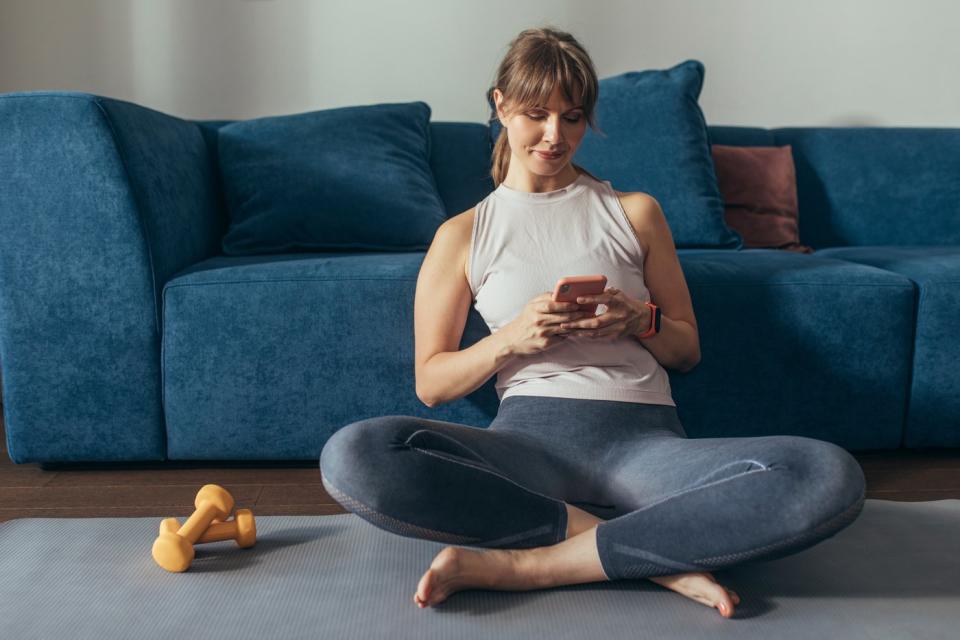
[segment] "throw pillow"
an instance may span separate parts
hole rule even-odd
[[[798,204],[795,169],[791,145],[775,147],[744,147],[721,145],[712,145],[712,153],[720,189],[724,202],[726,223],[741,235],[746,248],[772,248],[812,254],[814,248],[800,244],[798,226]]]
[[[624,192],[642,191],[654,196],[660,204],[678,248],[720,248],[741,249],[742,241],[736,232],[728,228],[724,222],[723,207],[711,156],[706,122],[698,103],[704,77],[704,65],[696,60],[688,60],[666,70],[632,71],[600,80],[596,119],[600,132],[595,134],[589,125],[572,161]],[[495,118],[491,123],[492,140],[496,140],[502,126]]]
[[[219,163],[230,223],[222,244],[227,256],[302,251],[368,250],[381,251],[427,250],[439,225],[446,221],[446,212],[430,168],[429,105],[419,102],[355,106],[235,122],[219,129]]]

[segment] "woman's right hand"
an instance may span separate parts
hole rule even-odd
[[[574,302],[553,302],[551,290],[532,298],[517,317],[501,329],[509,343],[511,352],[517,355],[528,355],[545,351],[564,342],[571,330],[558,327],[561,323],[580,319],[596,314],[579,310],[581,306]]]

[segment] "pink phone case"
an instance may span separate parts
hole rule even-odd
[[[603,275],[584,275],[582,276],[569,276],[560,278],[557,282],[553,294],[553,300],[560,302],[575,302],[580,295],[592,295],[603,293],[606,287],[607,278]],[[581,305],[580,310],[596,313],[597,303],[586,305]]]

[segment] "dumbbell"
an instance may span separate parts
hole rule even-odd
[[[207,543],[234,539],[240,548],[248,548],[254,546],[256,539],[256,529],[254,515],[250,509],[237,509],[234,520],[222,522],[214,521],[195,543]],[[176,533],[180,528],[180,521],[176,518],[167,518],[161,521],[160,530],[161,535],[166,531]]]
[[[234,499],[223,487],[209,483],[201,488],[195,500],[196,510],[176,532],[168,530],[162,531],[153,545],[152,554],[158,565],[171,572],[183,572],[189,567],[195,555],[194,545],[214,519],[226,520],[234,506]]]

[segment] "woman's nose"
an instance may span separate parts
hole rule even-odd
[[[556,142],[559,137],[559,121],[547,118],[544,134],[544,138],[552,142]]]

